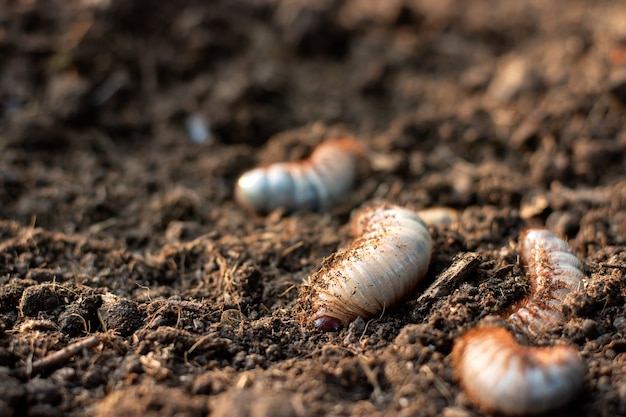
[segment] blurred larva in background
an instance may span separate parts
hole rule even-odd
[[[317,146],[308,158],[300,161],[276,163],[246,171],[238,180],[235,191],[235,198],[239,204],[255,212],[267,213],[279,208],[291,211],[299,209],[324,210],[336,203],[352,189],[357,179],[359,160],[364,158],[365,148],[353,138],[343,138],[326,141]]]

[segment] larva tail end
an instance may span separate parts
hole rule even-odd
[[[318,329],[327,332],[336,332],[342,329],[343,325],[342,321],[336,318],[328,316],[321,316],[313,321],[313,326]]]
[[[322,145],[332,146],[338,149],[344,150],[352,153],[361,157],[365,157],[367,152],[366,147],[362,143],[358,142],[355,138],[351,137],[344,137],[326,141]]]
[[[448,226],[459,222],[460,215],[459,211],[450,207],[433,207],[431,208],[423,209],[416,212],[416,213],[424,223],[428,226],[436,226],[441,225]]]

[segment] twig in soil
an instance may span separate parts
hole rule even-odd
[[[417,300],[416,304],[420,311],[429,310],[435,302],[449,295],[458,287],[458,283],[471,273],[475,271],[481,261],[481,257],[476,253],[465,253],[459,255],[453,260],[453,264],[439,275],[436,279],[424,292]]]
[[[184,353],[185,357],[185,361],[186,359],[188,354],[192,353],[195,349],[207,340],[213,338],[217,335],[216,331],[211,333],[207,334],[202,337],[195,343]]]
[[[174,328],[178,329],[181,322],[181,318],[182,310],[180,306],[181,305],[177,305],[177,320],[175,325]]]
[[[68,316],[69,317],[77,317],[82,322],[85,333],[89,333],[90,331],[90,323],[88,323],[84,317],[79,314],[75,313],[73,313]]]
[[[294,285],[289,286],[287,289],[280,294],[279,293],[279,297],[285,296],[288,293],[292,290],[298,288],[298,286],[294,284]]]
[[[374,323],[380,321],[385,313],[386,307],[386,305],[383,305],[383,308],[378,318],[368,320],[364,327],[364,328],[359,339],[359,343],[365,335],[370,323]]]
[[[30,376],[61,367],[64,363],[68,361],[74,356],[84,349],[88,349],[93,348],[100,344],[100,340],[98,336],[93,335],[79,341],[71,344],[62,349],[34,362],[30,366],[18,369],[16,373],[21,376]]]
[[[147,300],[151,302],[152,300],[151,301],[150,291],[150,287],[148,286],[142,285],[137,282],[135,284],[140,288],[146,290],[147,294]]]
[[[280,255],[280,259],[282,259],[287,255],[293,251],[303,246],[304,245],[304,241],[298,241],[298,242],[286,248],[282,251]]]

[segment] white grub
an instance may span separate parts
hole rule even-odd
[[[502,413],[508,415],[524,415],[541,413],[558,408],[571,401],[583,385],[585,369],[576,349],[570,346],[560,345],[549,347],[531,347],[519,345],[512,334],[503,328],[495,327],[486,327],[472,330],[456,341],[452,353],[453,368],[456,377],[472,402],[485,411]]]
[[[566,318],[561,309],[563,302],[568,295],[584,289],[584,275],[582,271],[582,263],[572,252],[567,243],[549,231],[541,229],[529,229],[521,233],[520,242],[522,259],[526,265],[531,287],[530,296],[516,307],[508,319],[518,330],[532,334],[548,331],[565,323]]]
[[[321,269],[311,277],[309,283],[302,289],[301,298],[307,318],[315,327],[325,331],[336,331],[346,326],[357,317],[368,319],[377,316],[394,305],[412,291],[428,270],[432,249],[432,239],[424,222],[411,210],[387,204],[383,204],[378,206],[361,210],[352,218],[352,229],[356,239],[347,250],[333,254],[324,261]]]
[[[458,210],[448,207],[432,207],[417,211],[416,214],[429,226],[433,226],[441,224],[444,225],[449,225],[457,223],[459,220],[460,215]]]
[[[265,213],[281,208],[290,211],[300,209],[323,210],[333,205],[350,191],[356,182],[359,159],[364,156],[364,148],[354,138],[343,138],[326,141],[315,148],[309,158],[300,161],[275,163],[265,167],[261,167],[245,172],[238,180],[235,191],[235,199],[243,206],[253,211]]]

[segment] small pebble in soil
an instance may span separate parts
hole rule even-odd
[[[333,254],[324,261],[321,269],[313,275],[303,289],[300,297],[305,313],[311,315],[308,319],[315,327],[324,331],[338,331],[358,317],[368,319],[376,316],[393,306],[412,291],[428,270],[433,243],[428,229],[423,221],[411,210],[387,204],[381,205],[360,210],[352,219],[352,229],[356,239],[347,250]]]
[[[575,348],[562,345],[547,347],[531,347],[519,345],[512,334],[503,328],[495,327],[485,327],[472,330],[456,341],[452,353],[453,368],[456,376],[470,399],[483,410],[508,415],[522,415],[543,413],[560,407],[570,402],[583,386],[585,370]]]

